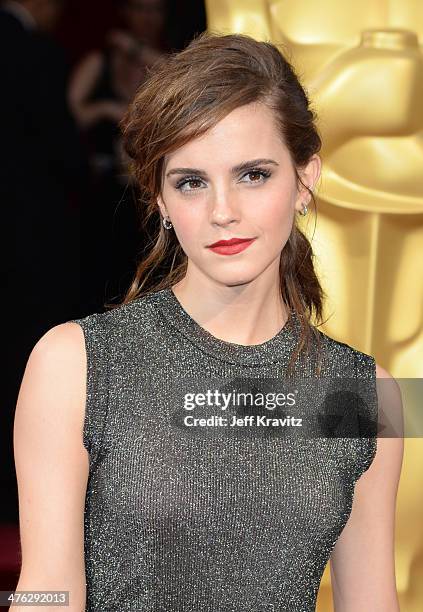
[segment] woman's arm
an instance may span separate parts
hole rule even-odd
[[[125,106],[112,100],[106,100],[89,102],[88,99],[94,88],[102,70],[103,62],[103,58],[100,52],[93,52],[86,57],[77,67],[74,71],[69,82],[68,93],[68,98],[69,106],[79,126],[83,129],[89,128],[90,126],[103,119],[110,119],[117,122],[122,118]]]
[[[83,516],[88,473],[88,453],[83,444],[82,434],[86,399],[86,361],[85,344],[82,329],[76,323],[68,322],[52,327],[35,345],[29,357],[21,384],[16,408],[14,426],[14,454],[18,485],[20,534],[22,553],[22,565],[17,590],[69,590],[69,610],[77,612],[85,611],[85,580]],[[11,606],[15,610],[27,610],[22,606]],[[62,610],[62,607],[53,607],[52,610]]]
[[[403,437],[377,438],[377,452],[371,465],[358,480],[356,484],[351,515],[332,552],[330,566],[333,597],[335,612],[355,612],[359,611],[384,612],[400,612],[396,588],[394,544],[396,497],[399,483],[403,454]],[[390,374],[377,365],[376,370],[377,379],[386,379],[378,383],[378,397],[389,395],[388,400],[391,411],[393,406],[397,412],[394,416],[397,423],[402,423],[402,409],[400,388]]]

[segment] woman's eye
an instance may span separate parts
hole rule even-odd
[[[182,192],[193,191],[197,190],[201,187],[202,181],[201,179],[194,177],[189,177],[178,181],[178,183],[174,187]]]
[[[254,169],[249,171],[243,175],[243,178],[247,176],[251,179],[250,180],[246,182],[255,183],[261,183],[265,181],[270,175],[270,171],[264,170]]]

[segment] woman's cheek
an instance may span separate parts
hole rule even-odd
[[[184,251],[189,256],[194,256],[200,252],[202,245],[201,231],[199,227],[196,223],[188,221],[185,219],[175,220],[174,224],[176,236]]]

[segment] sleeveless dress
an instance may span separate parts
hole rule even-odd
[[[189,393],[210,390],[263,389],[281,379],[299,337],[299,318],[293,311],[284,327],[264,344],[245,346],[220,340],[201,327],[184,309],[170,287],[145,295],[115,309],[73,320],[83,328],[87,357],[87,399],[82,441],[89,453],[89,472],[84,515],[85,560],[87,593],[86,610],[90,612],[314,612],[321,578],[333,548],[350,515],[356,481],[371,464],[376,452],[376,436],[365,424],[377,415],[375,359],[318,331],[324,357],[322,374],[330,382],[350,379],[364,383],[366,399],[357,435],[304,435],[291,433],[302,427],[246,426],[251,407],[229,406],[224,411],[220,402],[208,404],[198,395],[193,409]],[[321,387],[313,372],[313,354],[297,366],[301,376],[305,410],[312,417]],[[275,416],[277,411],[255,406],[256,417]],[[351,394],[345,393],[340,407],[346,412],[351,411]],[[292,408],[282,407],[286,416],[292,415]],[[215,419],[226,417],[227,426]]]

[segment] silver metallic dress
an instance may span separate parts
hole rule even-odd
[[[292,384],[283,374],[299,338],[299,320],[294,311],[278,334],[263,344],[246,346],[225,342],[206,331],[184,309],[170,288],[149,294],[107,312],[72,320],[83,328],[87,355],[87,397],[83,439],[90,458],[84,517],[87,612],[314,612],[321,578],[333,548],[350,515],[356,481],[372,462],[376,451],[376,436],[362,433],[367,418],[374,419],[377,409],[374,358],[320,332],[324,385],[313,371],[314,355],[297,362],[297,405],[223,403],[221,397],[234,398],[247,390],[250,398],[270,398],[269,389],[280,391]],[[349,390],[329,394],[334,400],[327,411],[328,382],[353,379],[365,382],[364,400]],[[359,427],[347,434],[339,429],[339,416],[351,416],[360,402],[361,416],[346,421]]]

